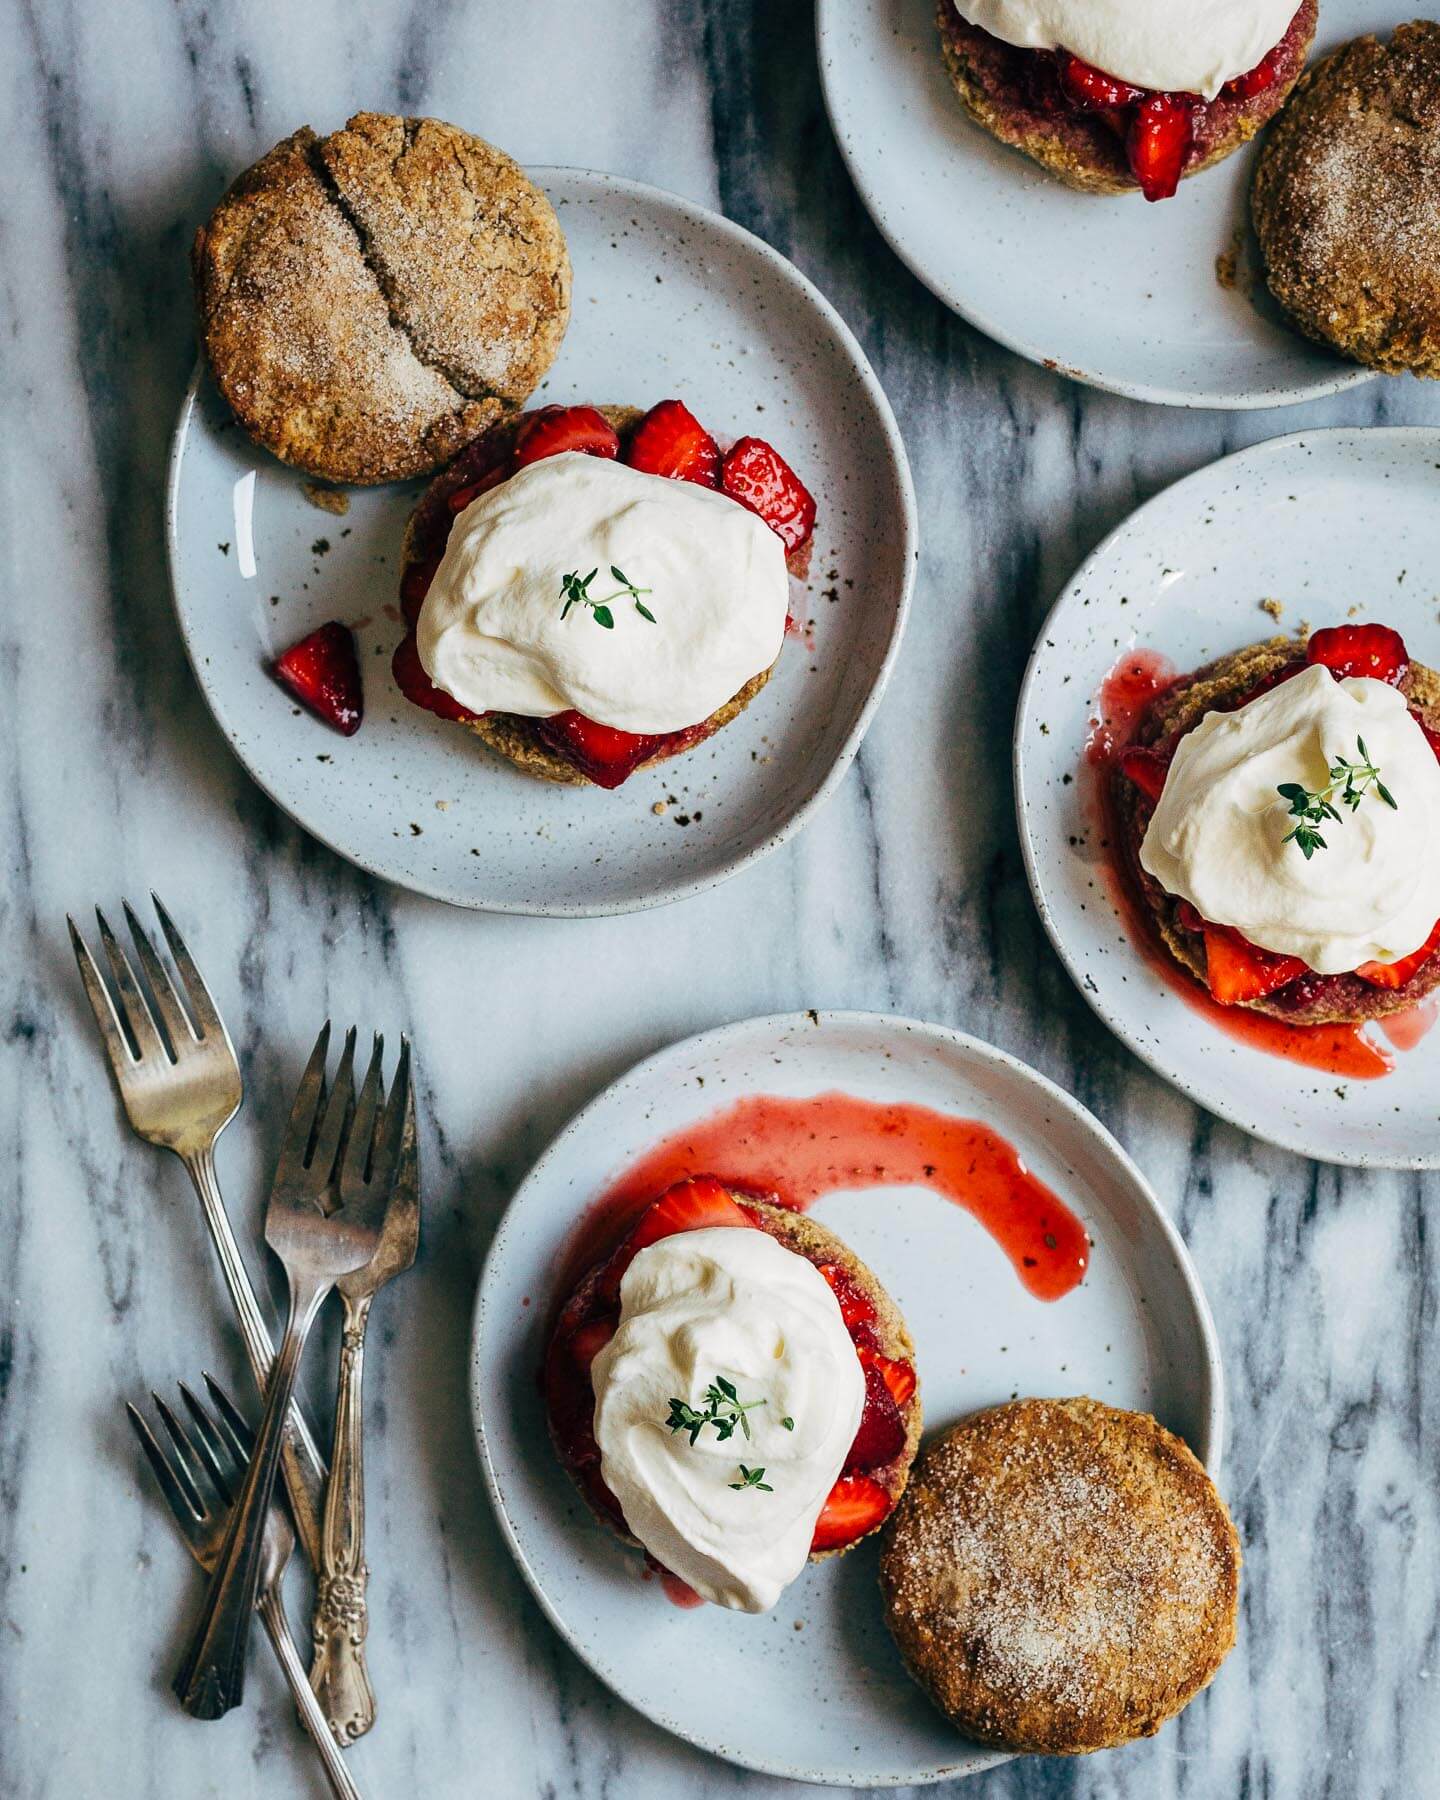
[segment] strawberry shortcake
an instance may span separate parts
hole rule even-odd
[[[781,651],[790,611],[790,579],[805,573],[816,505],[798,475],[769,443],[744,436],[725,451],[682,402],[671,398],[642,413],[634,408],[553,405],[497,426],[468,447],[423,495],[406,532],[401,595],[407,630],[392,662],[398,686],[411,702],[466,727],[523,771],[546,780],[616,788],[639,768],[691,749],[735,718],[764,686]]]
[[[912,1344],[899,1310],[874,1275],[835,1234],[799,1212],[727,1187],[710,1176],[680,1181],[652,1203],[611,1253],[586,1273],[559,1311],[548,1346],[543,1382],[551,1435],[561,1462],[598,1518],[702,1599],[743,1612],[766,1611],[811,1560],[843,1552],[883,1525],[901,1496],[918,1445],[922,1420]]]

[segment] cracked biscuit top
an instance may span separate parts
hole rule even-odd
[[[361,484],[408,478],[434,469],[525,399],[550,365],[568,323],[570,274],[564,239],[549,203],[511,159],[478,139],[437,121],[362,114],[325,140],[302,127],[238,179],[195,238],[193,264],[202,338],[217,384],[245,429],[281,459],[333,481]]]

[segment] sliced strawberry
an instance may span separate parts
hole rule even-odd
[[[345,736],[354,735],[363,719],[363,693],[354,633],[344,624],[331,620],[286,650],[274,663],[273,672],[314,714]]]
[[[1306,973],[1307,965],[1298,958],[1276,955],[1251,944],[1242,934],[1232,928],[1215,925],[1207,921],[1203,926],[1207,962],[1206,977],[1212,996],[1222,1005],[1239,1004],[1264,997]]]
[[[864,1346],[857,1346],[857,1353],[862,1364],[868,1370],[873,1368],[878,1370],[897,1406],[902,1408],[914,1394],[917,1384],[916,1375],[913,1365],[906,1361],[887,1358],[875,1350]]]
[[[643,1248],[678,1233],[713,1227],[755,1228],[754,1222],[718,1180],[710,1176],[697,1176],[674,1184],[647,1208],[605,1267],[599,1279],[597,1292],[610,1297],[617,1292],[625,1270]]]
[[[401,691],[412,703],[453,722],[466,723],[479,717],[431,682],[419,657],[415,636],[412,629],[397,647],[392,659],[392,672]]]
[[[549,405],[529,416],[520,429],[513,456],[514,467],[518,469],[536,461],[565,452],[578,452],[609,458],[619,457],[619,440],[617,434],[596,408],[584,405],[567,407]]]
[[[812,1552],[834,1549],[850,1544],[877,1528],[889,1513],[892,1503],[887,1491],[871,1478],[862,1474],[841,1475],[833,1486],[818,1519],[812,1541]]]
[[[1368,624],[1342,626],[1318,630],[1309,637],[1305,657],[1310,664],[1323,664],[1339,679],[1350,677],[1368,677],[1399,686],[1409,669],[1408,649],[1399,633],[1385,625]]]
[[[656,753],[665,740],[661,736],[632,734],[598,723],[573,709],[535,722],[536,730],[543,740],[598,786],[607,789],[616,789],[644,762]]]
[[[813,530],[816,513],[815,501],[797,475],[771,445],[753,436],[739,439],[724,459],[720,481],[724,491],[761,517],[781,539],[788,553],[797,549],[807,541]]]
[[[1118,760],[1119,771],[1150,800],[1158,803],[1164,788],[1168,772],[1169,762],[1155,750],[1147,747],[1133,746],[1123,750]]]
[[[906,1430],[899,1408],[879,1367],[872,1364],[865,1367],[866,1397],[859,1425],[845,1464],[846,1470],[873,1469],[887,1464],[902,1452],[906,1439]]]
[[[1390,964],[1374,961],[1360,965],[1355,971],[1362,979],[1375,986],[1391,989],[1400,989],[1440,948],[1440,922],[1420,949]]]
[[[1281,46],[1277,46],[1251,70],[1225,83],[1222,92],[1225,97],[1247,99],[1252,98],[1272,87],[1278,78],[1283,52]]]
[[[1127,135],[1127,153],[1130,167],[1148,202],[1173,196],[1178,187],[1193,138],[1193,103],[1166,93],[1153,93],[1135,108]]]
[[[681,401],[669,398],[652,407],[635,429],[624,460],[635,469],[660,476],[685,480],[712,488],[720,486],[721,459],[717,443]]]
[[[402,574],[400,590],[402,612],[408,624],[413,627],[417,621],[426,595],[432,583],[441,559],[436,557],[429,560],[408,563]]]
[[[447,495],[445,503],[448,510],[452,515],[457,515],[482,494],[496,487],[509,478],[513,470],[511,466],[503,463],[487,471],[480,477],[457,488]],[[555,454],[553,450],[541,454]],[[563,448],[575,448],[566,444]],[[529,460],[538,460],[532,456]]]
[[[868,1324],[876,1319],[876,1309],[872,1300],[856,1285],[843,1268],[835,1264],[817,1264],[818,1270],[835,1293],[845,1325],[853,1333],[857,1325]]]
[[[1068,98],[1076,108],[1082,111],[1107,111],[1135,104],[1143,100],[1145,91],[1106,74],[1071,53],[1061,52],[1059,56],[1059,69],[1061,84]]]
[[[616,1333],[616,1321],[609,1318],[601,1318],[587,1323],[576,1330],[570,1340],[570,1348],[575,1360],[583,1370],[588,1371],[595,1358]]]

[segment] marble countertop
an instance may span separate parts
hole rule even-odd
[[[809,8],[750,0],[557,0],[550,7],[138,0],[124,9],[12,0],[0,66],[0,558],[0,809],[6,838],[0,1132],[14,1154],[0,1229],[0,1793],[15,1800],[317,1796],[322,1788],[268,1664],[255,1659],[254,1705],[207,1729],[181,1715],[167,1688],[194,1578],[143,1479],[119,1402],[209,1366],[240,1385],[244,1374],[184,1172],[120,1126],[70,960],[63,915],[158,887],[182,921],[241,1047],[249,1094],[219,1158],[234,1212],[251,1226],[289,1087],[322,1015],[414,1033],[420,1060],[427,1217],[419,1267],[378,1302],[369,1438],[374,1671],[383,1719],[352,1760],[369,1796],[786,1797],[800,1790],[723,1766],[666,1737],[613,1699],[559,1644],[509,1562],[483,1496],[465,1400],[469,1311],[479,1263],[506,1197],[565,1116],[641,1054],[724,1019],[809,1006],[896,1010],[966,1027],[1030,1061],[1089,1105],[1137,1157],[1186,1234],[1211,1297],[1229,1369],[1226,1487],[1248,1549],[1241,1642],[1211,1690],[1154,1741],[1080,1763],[1018,1762],[969,1784],[974,1800],[1409,1797],[1433,1791],[1440,1760],[1440,1363],[1432,1349],[1440,1291],[1439,1177],[1335,1171],[1265,1148],[1192,1108],[1108,1037],[1061,969],[1030,906],[1012,817],[1008,737],[1019,678],[1037,623],[1072,566],[1142,498],[1225,451],[1308,424],[1440,421],[1440,391],[1399,380],[1294,410],[1233,416],[1150,409],[1072,386],[988,343],[929,296],[880,242],[844,173],[821,107]],[[468,915],[377,885],[299,833],[246,779],[220,738],[183,660],[167,585],[160,510],[167,440],[193,356],[185,253],[192,230],[233,174],[303,120],[328,129],[360,106],[438,114],[480,131],[528,162],[585,163],[662,184],[724,211],[790,255],[836,303],[870,354],[900,418],[913,463],[925,541],[912,624],[889,696],[841,793],[800,839],[728,886],[660,913],[574,924]]]

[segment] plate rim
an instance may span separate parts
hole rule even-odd
[[[1363,1149],[1323,1154],[1282,1130],[1263,1130],[1243,1117],[1235,1107],[1205,1093],[1163,1064],[1158,1051],[1143,1044],[1107,1009],[1102,992],[1092,990],[1085,982],[1085,972],[1067,949],[1049,905],[1031,825],[1025,773],[1025,735],[1032,708],[1032,694],[1054,622],[1099,564],[1142,516],[1192,484],[1200,485],[1238,464],[1294,451],[1317,440],[1430,441],[1440,464],[1440,425],[1340,425],[1290,432],[1232,451],[1176,479],[1141,503],[1108,532],[1064,582],[1038,629],[1021,683],[1012,736],[1012,782],[1017,826],[1027,883],[1045,932],[1073,984],[1113,1037],[1171,1087],[1198,1106],[1255,1139],[1311,1161],[1331,1166],[1419,1171],[1440,1167],[1440,1151],[1422,1156],[1375,1153]]]
[[[505,1544],[530,1593],[568,1648],[620,1700],[672,1735],[731,1764],[782,1778],[841,1788],[854,1785],[822,1772],[781,1763],[752,1760],[703,1740],[679,1723],[630,1699],[579,1641],[528,1560],[496,1473],[485,1423],[486,1402],[481,1364],[487,1293],[526,1191],[539,1183],[564,1146],[604,1109],[620,1087],[654,1077],[670,1061],[751,1033],[774,1036],[812,1029],[857,1027],[905,1034],[973,1056],[1029,1083],[1099,1141],[1129,1173],[1134,1188],[1173,1265],[1196,1322],[1202,1354],[1203,1443],[1189,1446],[1215,1481],[1221,1479],[1227,1418],[1224,1362],[1213,1314],[1187,1243],[1139,1165],[1099,1117],[1042,1072],[1005,1050],[958,1028],[902,1014],[826,1008],[749,1016],[676,1039],[639,1059],[576,1109],[546,1144],[505,1205],[481,1267],[472,1309],[468,1380],[471,1423],[488,1498]],[[969,1776],[1013,1759],[1014,1754],[961,1741],[973,1758],[918,1774],[912,1769],[865,1777],[872,1787],[922,1786]]]
[[[835,306],[807,275],[766,241],[717,210],[656,185],[580,165],[536,163],[524,171],[543,189],[557,178],[593,184],[600,191],[677,209],[685,218],[746,248],[817,312],[845,352],[876,415],[898,496],[900,578],[893,620],[876,675],[849,731],[819,784],[782,823],[739,854],[702,875],[678,876],[632,900],[560,903],[538,896],[519,901],[469,896],[438,879],[401,876],[379,867],[368,853],[340,845],[325,829],[323,808],[316,819],[304,817],[265,779],[238,745],[234,729],[209,685],[181,595],[178,576],[180,487],[183,460],[207,363],[201,346],[170,437],[165,481],[164,524],[169,592],[189,665],[206,705],[229,750],[256,786],[303,831],[347,862],[390,886],[469,911],[500,915],[557,918],[599,918],[647,911],[695,897],[737,876],[797,835],[832,797],[849,770],[889,685],[905,634],[920,555],[918,515],[913,477],[904,440],[888,397],[864,349]]]
[[[1091,388],[1137,401],[1195,411],[1246,411],[1295,405],[1331,397],[1376,378],[1377,371],[1339,361],[1339,374],[1298,387],[1284,386],[1271,390],[1208,391],[1204,395],[1146,382],[1135,382],[1096,373],[1057,359],[994,316],[960,298],[951,283],[913,252],[886,218],[881,199],[841,130],[841,110],[832,89],[833,49],[838,23],[828,32],[826,18],[854,0],[814,0],[816,37],[821,88],[827,117],[844,165],[872,223],[898,259],[944,305],[995,342],[1037,366]]]

